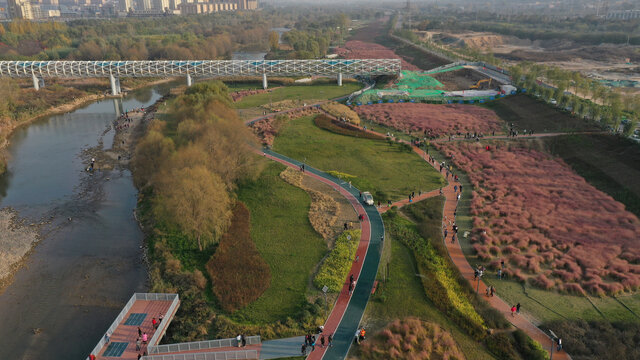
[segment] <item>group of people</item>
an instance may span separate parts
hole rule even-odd
[[[246,345],[246,338],[244,334],[238,334],[236,338],[237,343],[237,347],[245,347]]]
[[[308,333],[305,337],[305,341],[302,345],[301,350],[302,355],[307,355],[308,349],[311,348],[312,353],[315,349],[317,339],[315,335]],[[320,347],[323,348],[326,346],[329,347],[332,347],[333,337],[332,333],[327,336],[323,335],[323,329],[322,325],[318,330],[319,333]]]
[[[138,352],[142,349],[142,345],[147,345],[149,340],[149,336],[146,331],[143,331],[140,326],[137,328],[138,336],[136,342],[136,351]],[[164,317],[163,313],[159,313],[158,318],[152,317],[152,327],[153,331],[157,330]],[[143,356],[148,355],[146,350],[141,354],[139,353],[137,358],[139,359]]]
[[[364,327],[362,327],[356,331],[354,341],[356,344],[360,344],[361,342],[365,340],[366,331]]]

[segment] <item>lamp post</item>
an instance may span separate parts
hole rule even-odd
[[[553,354],[553,350],[555,343],[556,339],[558,339],[558,337],[553,331],[549,329],[550,337],[551,341],[550,356],[550,360],[552,360]]]
[[[324,295],[325,303],[325,319],[327,316],[327,311],[328,313],[327,306],[327,294],[328,288],[325,284],[325,286],[323,286],[322,291]]]

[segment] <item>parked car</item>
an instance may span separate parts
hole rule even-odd
[[[364,192],[363,195],[363,200],[365,204],[373,206],[374,205],[374,201],[372,196],[370,192]]]

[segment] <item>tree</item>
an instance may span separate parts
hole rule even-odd
[[[164,162],[169,159],[175,148],[173,141],[162,134],[159,129],[154,129],[154,123],[149,131],[140,141],[136,147],[133,159],[133,169],[134,179],[138,187],[149,184],[157,170],[161,167]]]
[[[182,233],[196,240],[200,252],[206,246],[217,242],[226,231],[230,223],[232,213],[230,209],[232,201],[222,180],[219,176],[211,172],[203,166],[198,166],[191,168],[185,168],[172,172],[167,180],[162,183],[158,190],[159,195],[155,200],[155,210],[157,215],[168,223],[176,225]]]
[[[277,51],[279,47],[279,36],[277,32],[275,31],[271,31],[269,35],[269,46],[271,51]]]

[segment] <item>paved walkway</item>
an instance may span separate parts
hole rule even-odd
[[[260,353],[260,360],[264,360],[288,357],[301,356],[301,347],[304,342],[304,336],[298,336],[289,338],[279,339],[266,341],[262,343],[262,347]]]
[[[359,245],[349,274],[353,274],[356,279],[356,286],[351,297],[348,293],[348,275],[337,300],[324,326],[325,335],[333,334],[334,341],[332,348],[324,348],[318,347],[308,356],[308,360],[331,359],[344,359],[347,355],[355,333],[358,328],[371,293],[377,272],[381,253],[381,239],[384,234],[384,226],[379,213],[374,206],[363,206],[358,199],[359,190],[341,180],[315,169],[305,165],[305,175],[310,176],[330,185],[348,199],[358,214],[364,215],[364,219],[361,223],[362,233]],[[268,150],[262,153],[267,157],[293,168],[298,169],[302,163]],[[302,342],[296,347],[300,349]]]

